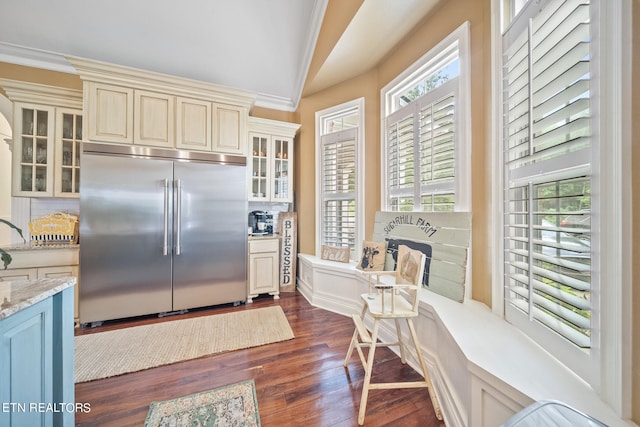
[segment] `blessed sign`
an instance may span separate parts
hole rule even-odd
[[[281,239],[281,261],[280,292],[291,292],[295,291],[296,279],[297,247],[297,212],[283,212],[278,215],[278,228]]]

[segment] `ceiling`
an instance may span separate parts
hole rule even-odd
[[[324,15],[330,0],[142,0],[83,1],[78,0],[2,0],[0,19],[0,62],[5,62],[71,73],[76,72],[63,56],[69,55],[207,82],[256,93],[256,105],[286,111],[295,111],[303,90],[314,92],[358,75],[372,67],[425,16],[438,0],[347,0],[358,5],[343,31],[323,56],[312,78],[308,79],[308,73],[324,18],[330,21],[332,17]]]

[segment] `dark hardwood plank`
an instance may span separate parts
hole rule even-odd
[[[76,402],[90,403],[91,412],[76,414],[76,426],[143,426],[150,402],[167,400],[250,379],[255,381],[260,417],[263,426],[356,426],[364,371],[355,353],[348,368],[344,369],[343,362],[353,331],[352,319],[331,312],[313,307],[298,292],[281,295],[281,300],[274,300],[268,296],[259,297],[251,304],[234,307],[230,305],[191,311],[185,314],[161,318],[146,317],[108,323],[97,328],[76,330],[76,335],[87,334],[139,325],[276,305],[281,305],[296,336],[293,340],[215,355],[110,378],[75,385]],[[370,391],[365,426],[404,426],[441,427],[445,423],[437,420],[426,389],[399,389],[395,390],[374,390]],[[378,348],[376,354],[373,381],[415,380],[421,377],[410,367],[401,364],[399,358],[387,348]]]

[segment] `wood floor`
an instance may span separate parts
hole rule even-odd
[[[76,402],[90,404],[90,413],[76,413],[76,426],[143,426],[150,402],[167,400],[250,379],[255,382],[261,426],[357,426],[357,417],[364,372],[355,352],[347,369],[342,364],[354,327],[350,318],[312,307],[298,292],[283,294],[280,300],[275,301],[268,295],[257,299],[251,304],[236,307],[224,306],[162,318],[152,317],[107,324],[96,328],[77,330],[76,335],[92,333],[149,323],[276,305],[282,306],[295,335],[293,340],[196,359],[111,378],[76,384],[75,391]],[[400,389],[396,390],[373,390],[369,393],[365,426],[401,426],[442,427],[445,423],[437,420],[426,389]],[[379,348],[376,352],[373,381],[415,380],[421,378],[410,366],[401,364],[399,358],[387,348]]]

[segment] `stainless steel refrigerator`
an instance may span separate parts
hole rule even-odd
[[[193,308],[246,300],[247,290],[247,232],[246,161],[245,157],[142,147],[84,143],[81,161],[83,174],[80,191],[80,260],[79,315],[81,324],[156,313],[161,314]]]

